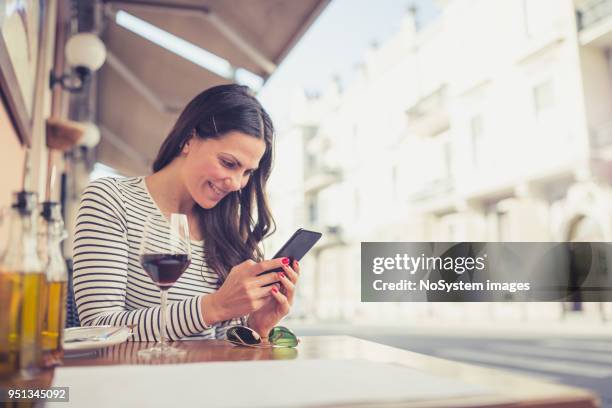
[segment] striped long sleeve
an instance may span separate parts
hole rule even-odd
[[[142,268],[139,259],[139,251],[146,215],[152,211],[160,211],[149,194],[142,178],[121,179],[103,178],[91,183],[83,192],[76,222],[74,240],[74,274],[73,285],[79,317],[83,325],[135,325],[133,341],[151,341],[159,339],[160,327],[160,291]],[[171,340],[189,337],[208,338],[223,338],[228,326],[244,323],[245,318],[238,318],[219,323],[209,329],[205,328],[201,307],[202,297],[217,290],[219,286],[218,276],[208,268],[205,261],[201,242],[192,241],[192,262],[170,291],[168,296],[167,335]]]

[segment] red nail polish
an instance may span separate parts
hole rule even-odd
[[[285,277],[285,273],[283,272],[279,272],[278,274],[280,278],[281,278]]]
[[[288,265],[290,261],[289,258],[285,257],[286,258],[283,258],[281,262],[282,262],[283,265]]]
[[[278,291],[279,290],[275,287],[273,287],[272,290],[272,292],[277,293]]]

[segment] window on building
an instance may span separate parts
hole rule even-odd
[[[450,178],[451,177],[452,165],[452,149],[450,141],[445,141],[443,144],[444,161],[445,171],[444,169],[444,174],[446,178]]]
[[[452,153],[451,149],[450,136],[449,132],[445,131],[425,140],[422,147],[420,163],[426,163],[428,170],[421,175],[421,181],[425,183],[431,183],[436,184],[448,182],[451,171]]]
[[[535,113],[537,118],[540,119],[547,114],[547,112],[551,111],[555,104],[555,100],[554,93],[553,84],[552,80],[548,80],[534,86],[533,90],[534,106]]]
[[[470,121],[470,130],[472,146],[472,154],[474,165],[478,166],[482,164],[483,160],[484,126],[484,123],[482,115],[478,115],[473,117]]]
[[[306,152],[306,171],[307,173],[311,173],[315,171],[317,164],[317,159],[316,155],[310,152]]]
[[[398,184],[398,167],[399,166],[396,165],[392,166],[391,176],[392,182],[392,196],[393,200],[397,200]]]
[[[308,200],[308,220],[310,224],[316,224],[318,220],[318,210],[317,199],[313,197]]]
[[[560,18],[562,8],[556,7],[559,0],[522,0],[522,8],[524,24],[524,31],[527,38],[537,38],[542,36],[554,29],[555,22]]]
[[[305,161],[305,170],[306,174],[312,173],[316,169],[317,163],[317,157],[310,149],[310,142],[317,134],[318,129],[314,126],[303,126],[303,134]]]

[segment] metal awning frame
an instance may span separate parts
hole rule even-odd
[[[164,13],[170,11],[177,15],[185,15],[194,16],[194,14],[202,17],[219,31],[219,33],[232,43],[246,55],[256,64],[265,71],[268,76],[272,74],[278,66],[253,46],[232,28],[214,13],[207,6],[200,6],[184,4],[176,4],[157,1],[125,0],[103,0],[106,3],[105,14],[116,15],[113,5],[122,6],[120,5],[142,7],[149,11]]]
[[[177,104],[165,104],[160,97],[145,83],[116,56],[111,52],[107,50],[107,54],[106,61],[111,68],[112,68],[121,76],[139,93],[153,106],[160,112],[173,114],[181,112],[181,106]]]

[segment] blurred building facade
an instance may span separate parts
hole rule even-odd
[[[337,80],[319,97],[297,94],[292,106],[292,127],[280,135],[276,173],[282,173],[272,182],[272,202],[280,228],[270,246],[279,246],[297,224],[325,232],[324,240],[304,263],[301,290],[294,317],[314,317],[325,320],[394,320],[447,316],[478,319],[482,314],[556,320],[564,314],[560,304],[498,305],[394,304],[360,304],[360,241],[612,241],[612,223],[612,0],[452,0],[439,3],[443,10],[436,21],[418,30],[414,11],[408,13],[400,33],[366,54],[357,79],[344,89]],[[574,304],[569,307],[589,315],[605,313],[606,305]]]

